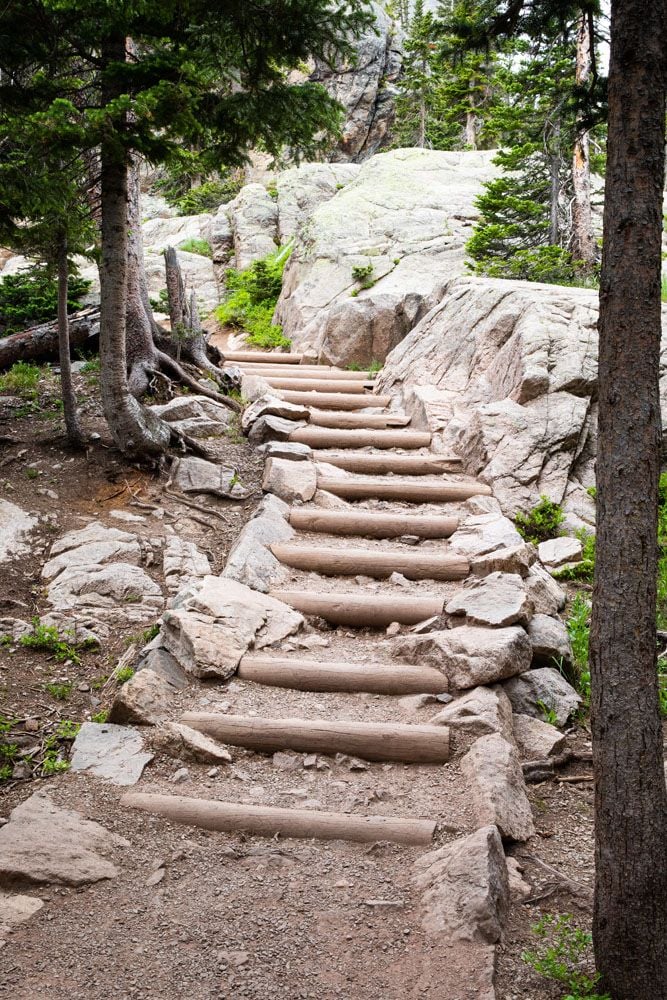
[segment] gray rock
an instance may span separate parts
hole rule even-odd
[[[292,433],[300,427],[305,426],[305,422],[297,422],[277,416],[266,415],[258,418],[252,425],[248,433],[248,439],[251,443],[256,444],[271,440],[287,441]]]
[[[430,720],[430,724],[447,726],[457,732],[473,735],[477,737],[491,733],[500,733],[508,742],[513,740],[512,706],[501,685],[496,685],[490,688],[482,686],[470,690],[450,703]]]
[[[468,783],[472,798],[476,822],[481,825],[494,824],[504,839],[524,841],[530,838],[535,832],[531,809],[527,796],[518,754],[514,746],[497,733],[478,738],[461,761],[461,770]]]
[[[154,617],[164,605],[160,588],[140,567],[123,562],[96,566],[79,566],[64,570],[49,585],[47,596],[55,611],[71,613],[74,620],[87,612],[103,618],[109,617],[107,613],[112,612],[111,618],[124,621],[145,621],[147,617]]]
[[[450,688],[460,690],[496,682],[500,680],[529,670],[531,659],[531,646],[525,631],[519,627],[492,629],[466,625],[449,630],[403,637],[394,644],[393,655],[406,661],[436,667],[448,677]]]
[[[535,614],[528,625],[527,631],[533,647],[533,666],[552,666],[561,661],[569,664],[572,660],[571,645],[565,624],[560,619],[542,614]]]
[[[295,426],[299,426],[299,422],[307,422],[309,418],[309,411],[307,407],[289,403],[274,394],[268,394],[257,399],[244,409],[241,422],[244,433],[248,433],[254,423],[262,417],[269,416],[277,417],[294,422]]]
[[[278,206],[262,184],[251,183],[244,186],[239,194],[227,207],[227,214],[230,221],[235,256],[234,265],[239,270],[246,268],[254,261],[275,252],[278,238]]]
[[[275,396],[280,397],[280,391],[271,387],[266,379],[258,375],[248,374],[244,372],[241,378],[241,393],[242,397],[252,403],[261,398],[269,396]]]
[[[523,578],[527,576],[530,567],[537,557],[533,546],[524,543],[522,544],[498,549],[493,552],[473,558],[470,565],[472,573],[478,577],[485,577],[493,573],[499,572],[509,574],[517,574]]]
[[[225,498],[242,499],[248,496],[248,491],[237,482],[237,475],[234,469],[227,468],[197,457],[176,458],[171,469],[170,482],[178,489],[185,493],[208,493]]]
[[[299,500],[304,502],[310,500],[314,496],[317,486],[317,475],[315,465],[311,463],[300,462],[296,463],[288,460],[269,458],[265,465],[262,489],[266,492],[274,493],[283,500],[289,503]]]
[[[543,718],[544,713],[542,706],[555,713],[557,724],[562,727],[579,707],[583,701],[574,689],[556,669],[546,667],[531,670],[520,677],[515,677],[505,682],[505,689],[516,713],[528,715],[534,718]]]
[[[537,562],[531,566],[526,581],[526,587],[534,608],[534,613],[554,616],[565,607],[566,600],[566,594],[560,586],[540,564]]]
[[[495,825],[487,825],[464,837],[420,857],[415,864],[415,883],[423,893],[423,928],[430,933],[444,933],[447,941],[468,941],[495,944],[501,939],[504,924],[509,908],[509,880],[501,838]]]
[[[496,626],[501,627],[516,624],[527,624],[533,614],[533,606],[527,594],[522,579],[519,575],[496,572],[479,579],[468,580],[446,606],[446,613],[454,615],[464,614],[471,624]]]
[[[580,561],[582,554],[582,543],[576,538],[561,536],[538,544],[538,552],[540,560],[544,565],[553,568],[561,566],[566,563]]]
[[[247,522],[231,548],[222,576],[239,582],[264,593],[287,577],[288,571],[273,555],[269,547],[273,543],[287,540],[293,537],[294,531],[288,523],[289,507],[276,496],[268,494],[260,503],[253,517]]]
[[[15,926],[29,919],[43,907],[44,903],[39,898],[22,894],[13,894],[0,890],[0,938]]]
[[[211,574],[211,567],[207,556],[192,542],[181,538],[177,535],[170,535],[166,540],[163,555],[163,570],[167,589],[174,592],[182,588],[189,580]]]
[[[95,822],[85,820],[80,813],[56,806],[45,792],[38,792],[15,808],[10,815],[9,822],[0,829],[0,878],[10,881],[78,886],[117,876],[116,867],[105,857],[116,848],[130,848],[129,842]]]
[[[84,722],[81,727],[72,747],[71,770],[88,772],[122,786],[135,784],[140,778],[144,768],[152,759],[153,755],[145,751],[142,737],[136,730],[123,726],[105,723]]]
[[[47,580],[51,580],[63,571],[83,566],[91,566],[106,563],[112,560],[120,560],[137,566],[141,560],[141,549],[136,536],[116,528],[108,528],[99,522],[92,522],[84,528],[69,532],[51,546],[51,557],[43,567],[41,576]]]
[[[180,690],[186,687],[188,683],[187,675],[176,659],[165,648],[147,648],[137,664],[135,673],[148,668],[168,683],[176,690]]]
[[[0,499],[0,563],[29,551],[28,538],[32,530],[36,527],[38,522],[37,518],[29,514],[20,507],[4,499]]]
[[[224,435],[229,430],[233,415],[231,409],[204,396],[191,395],[193,396],[177,396],[164,405],[150,407],[153,413],[170,423],[175,430],[196,438]]]
[[[450,544],[457,550],[471,559],[475,559],[483,555],[509,549],[513,549],[525,544],[514,526],[512,521],[500,514],[493,511],[468,517],[465,521],[450,538]]]
[[[156,748],[178,759],[193,760],[200,763],[228,763],[232,761],[232,757],[226,748],[209,737],[183,724],[172,722],[167,722],[157,730],[153,738],[153,743]]]
[[[566,738],[557,728],[541,720],[528,715],[518,713],[514,714],[514,732],[516,743],[526,759],[531,760],[542,760],[562,751],[566,743]]]
[[[298,442],[284,441],[271,441],[257,448],[258,452],[268,458],[277,458],[297,461],[312,460],[313,451],[310,446]]]
[[[174,687],[162,677],[149,668],[145,667],[134,675],[119,688],[112,705],[109,715],[109,721],[124,725],[130,723],[142,725],[155,725],[161,722],[168,716],[175,691]]]

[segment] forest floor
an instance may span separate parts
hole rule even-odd
[[[119,808],[119,789],[98,779],[66,772],[43,777],[37,767],[32,775],[0,784],[1,816],[43,787],[57,804],[73,808],[127,839],[131,845],[115,858],[117,878],[81,888],[39,887],[27,891],[45,901],[43,909],[0,941],[0,996],[20,1000],[105,1000],[109,998],[206,998],[394,1000],[405,997],[468,1000],[478,993],[443,994],[439,971],[451,959],[445,943],[423,931],[418,916],[419,898],[412,881],[412,862],[420,850],[395,846],[264,840],[256,837],[210,833]],[[95,371],[76,375],[86,430],[101,435],[84,454],[70,451],[64,437],[53,376],[44,376],[33,404],[0,404],[0,496],[41,517],[29,554],[0,565],[0,616],[29,619],[48,612],[40,571],[53,539],[92,520],[135,531],[112,516],[114,511],[142,514],[141,533],[160,536],[166,523],[208,553],[215,574],[221,571],[230,545],[259,501],[262,461],[248,444],[232,437],[219,442],[219,458],[236,468],[251,497],[241,503],[219,502],[224,518],[207,525],[163,492],[166,479],[127,463],[112,447],[101,416]],[[235,749],[231,768],[188,763],[188,784],[173,791],[248,802],[318,801],[324,809],[385,802],[384,813],[425,815],[436,800],[441,828],[437,846],[474,827],[467,798],[456,783],[457,764],[420,768],[419,788],[403,765],[372,764],[360,772],[321,757],[316,767],[305,767],[301,754],[268,768],[259,755]],[[521,952],[536,945],[531,929],[543,913],[573,913],[575,925],[589,926],[592,901],[592,783],[551,781],[527,787],[537,826],[536,837],[512,850],[532,891],[527,900],[514,900],[498,960],[496,1000],[557,1000],[563,991],[541,978],[521,960]],[[84,652],[80,665],[55,663],[39,650],[0,648],[0,716],[32,722],[26,741],[40,745],[66,721],[81,723],[108,707],[115,687],[106,681],[128,644],[142,640],[135,626],[114,634],[100,649]],[[326,712],[360,718],[381,718],[377,695],[347,700],[325,694],[310,702],[300,692],[279,692],[234,681],[189,687],[181,696],[184,708],[231,706],[244,714]],[[167,787],[182,764],[158,752],[145,772],[141,790]],[[570,734],[571,746],[587,749],[589,736],[584,724]],[[579,763],[560,772],[566,779],[588,767]],[[160,563],[147,571],[159,580]]]

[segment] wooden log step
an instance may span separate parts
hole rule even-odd
[[[306,392],[310,391],[326,393],[341,393],[360,394],[365,393],[374,386],[371,381],[357,380],[348,380],[321,378],[314,377],[309,379],[288,377],[284,378],[272,376],[262,376],[273,388]]]
[[[290,435],[289,440],[309,445],[313,448],[341,448],[372,447],[382,449],[416,449],[429,447],[431,440],[431,433],[416,431],[355,428],[341,429],[314,426],[310,425],[298,429]]]
[[[398,476],[390,478],[336,478],[325,476],[318,476],[317,487],[345,499],[383,499],[421,503],[461,501],[476,495],[491,495],[491,487],[484,484],[449,481],[442,479],[428,480],[424,478],[417,482]]]
[[[322,377],[329,380],[373,383],[374,376],[363,372],[356,372],[322,366],[290,365],[279,365],[275,366],[245,364],[239,366],[244,374],[257,375],[267,380],[272,377],[305,380]]]
[[[249,351],[225,351],[221,352],[222,356],[224,362],[260,362],[272,364],[300,364],[303,355],[274,352]]]
[[[305,406],[313,406],[326,409],[354,410],[369,407],[385,407],[389,405],[391,397],[387,395],[375,395],[368,393],[359,394],[355,393],[303,391],[281,390],[281,398],[288,402]]]
[[[289,590],[277,588],[269,591],[270,595],[306,615],[321,617],[334,624],[354,626],[360,628],[385,628],[393,622],[408,625],[413,625],[442,613],[444,599],[431,594],[414,597],[399,595],[386,596],[377,594],[340,593],[314,593],[310,591]]]
[[[341,535],[353,535],[366,537],[387,538],[411,535],[423,538],[447,538],[457,530],[459,522],[457,517],[397,514],[374,511],[356,510],[349,511],[339,510],[307,509],[294,507],[290,509],[289,518],[290,525],[299,530]]]
[[[430,694],[440,694],[448,691],[448,682],[446,676],[435,668],[393,663],[324,662],[316,660],[244,656],[236,672],[239,678],[264,685],[314,692],[365,692],[385,695]]]
[[[314,453],[314,459],[319,462],[324,462],[350,472],[385,475],[393,474],[417,476],[434,475],[453,471],[462,461],[458,456],[452,455],[441,456],[432,454],[422,455],[375,454],[370,452],[352,452],[339,454],[317,449]]]
[[[273,718],[192,712],[182,715],[182,723],[224,744],[269,753],[288,749],[301,752],[330,754],[343,753],[369,760],[414,763],[445,763],[449,758],[449,732],[448,727],[418,724],[360,722],[343,720],[311,720],[296,718]]]
[[[377,414],[348,412],[342,411],[328,411],[324,409],[310,408],[310,425],[336,429],[360,428],[365,430],[378,428],[382,429],[397,427],[403,427],[410,423],[411,418],[404,413],[400,412]]]
[[[286,543],[273,543],[269,547],[274,556],[284,565],[297,569],[331,576],[360,574],[377,578],[389,578],[393,572],[397,572],[409,579],[417,580],[426,579],[445,581],[461,580],[468,576],[470,569],[468,561],[464,556],[423,550],[415,551],[402,547],[387,551],[369,548],[335,548]]]
[[[123,806],[159,815],[170,821],[222,832],[244,832],[265,837],[310,838],[367,843],[386,841],[408,845],[430,845],[437,824],[432,821],[375,815],[367,816],[311,810],[269,807],[151,793],[131,792],[122,796],[120,801]]]

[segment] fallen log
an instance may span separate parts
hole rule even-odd
[[[357,816],[350,814],[258,806],[159,794],[132,792],[121,796],[122,805],[163,816],[170,821],[222,832],[242,832],[269,837],[337,839],[361,843],[385,841],[410,845],[427,845],[431,842],[436,826],[434,821],[381,816]]]
[[[250,351],[222,351],[221,353],[225,362],[260,362],[274,364],[300,364],[303,355],[274,352]]]
[[[238,678],[269,686],[316,692],[364,692],[388,695],[427,694],[439,694],[448,692],[448,681],[445,675],[435,668],[401,664],[342,662],[327,662],[256,656],[244,656],[240,663],[237,672]]]
[[[403,427],[410,423],[411,418],[407,415],[399,412],[382,414],[359,413],[340,411],[329,411],[325,409],[311,408],[310,413],[310,425],[336,429],[357,428],[367,429],[380,428]]]
[[[52,322],[38,325],[0,339],[0,369],[8,368],[19,361],[27,361],[57,359],[59,354],[57,322]],[[70,315],[70,348],[93,350],[97,348],[99,335],[99,308],[92,307]]]
[[[288,402],[298,405],[318,407],[328,409],[354,410],[370,407],[385,407],[389,405],[391,397],[386,395],[382,396],[369,393],[353,393],[280,390],[281,398]]]
[[[434,475],[455,471],[452,467],[460,464],[462,460],[457,456],[416,455],[376,454],[370,452],[332,453],[318,449],[313,455],[314,461],[327,463],[350,472],[384,475],[390,474],[415,476]]]
[[[360,380],[342,379],[330,379],[326,377],[296,378],[290,376],[283,378],[272,375],[262,376],[271,387],[283,390],[291,390],[305,392],[311,391],[315,392],[361,394],[365,393],[372,388],[373,383]]]
[[[183,724],[212,737],[220,743],[268,753],[289,749],[302,752],[330,754],[343,753],[369,760],[414,763],[445,763],[449,758],[449,732],[448,727],[416,724],[360,722],[343,720],[320,720],[271,718],[192,712],[186,712],[182,717]]]
[[[271,378],[307,380],[321,377],[326,380],[360,382],[368,382],[373,385],[373,380],[364,372],[349,372],[344,370],[322,366],[290,365],[261,365],[241,364],[239,366],[244,374],[257,375],[267,380]]]
[[[401,477],[387,478],[335,478],[318,475],[317,487],[345,499],[385,499],[419,503],[462,501],[476,495],[488,495],[492,493],[491,488],[485,484],[442,480],[424,480],[414,482]]]
[[[277,588],[269,591],[270,595],[306,615],[321,617],[334,624],[347,625],[362,628],[385,628],[393,622],[406,625],[413,625],[443,613],[443,598],[432,595],[413,597],[398,595],[386,596],[375,594],[339,593],[314,593],[310,591],[286,590]]]
[[[323,533],[381,538],[398,537],[404,535],[435,539],[448,537],[456,531],[459,523],[459,518],[422,515],[397,514],[374,511],[347,511],[295,508],[290,509],[289,518],[290,525],[299,530]]]
[[[372,447],[382,449],[415,449],[427,447],[431,444],[431,434],[427,432],[413,431],[358,428],[342,429],[314,426],[312,424],[293,431],[288,440],[308,445],[312,448],[341,448]]]
[[[385,551],[369,548],[336,548],[286,543],[274,543],[269,546],[271,552],[282,564],[304,571],[309,571],[331,576],[360,574],[378,578],[389,578],[394,571],[409,579],[416,580],[429,579],[443,581],[461,580],[468,576],[470,569],[468,561],[464,556],[425,550],[395,549]]]

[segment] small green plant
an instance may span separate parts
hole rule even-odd
[[[235,326],[245,330],[249,344],[265,349],[289,348],[291,343],[283,334],[281,326],[272,323],[274,310],[281,290],[283,270],[291,252],[289,244],[241,271],[230,269],[226,271],[227,294],[224,301],[214,312],[219,323]]]
[[[81,725],[70,720],[62,720],[59,724],[56,730],[56,737],[60,740],[74,740],[79,732]]]
[[[568,991],[563,994],[562,1000],[611,1000],[608,994],[601,994],[596,991],[601,978],[598,972],[585,972],[586,965],[592,963],[592,939],[590,934],[572,925],[572,916],[568,914],[563,915],[545,915],[532,929],[540,942],[537,950],[524,952],[521,957],[524,962],[530,966],[544,978],[560,984]]]
[[[595,564],[596,540],[595,534],[582,528],[575,531],[575,536],[582,544],[582,556],[579,561],[553,573],[554,578],[561,581],[581,581],[590,583],[593,581]]]
[[[29,467],[25,469],[25,474],[28,479],[33,480],[38,478],[40,474],[39,470],[33,467]]]
[[[356,265],[352,267],[352,277],[360,286],[361,290],[370,288],[375,284],[377,280],[374,276],[374,267],[372,261],[364,265]]]
[[[27,362],[19,361],[14,364],[4,375],[0,376],[0,392],[10,393],[32,399],[36,398],[38,383],[44,372],[40,367]]]
[[[108,710],[102,710],[98,712],[91,715],[91,721],[95,723],[102,724],[106,723],[108,716]]]
[[[55,698],[64,701],[69,698],[73,686],[71,682],[50,682],[45,685],[45,690]]]
[[[152,641],[159,634],[160,630],[160,625],[157,623],[154,624],[142,632],[140,636],[140,640],[144,645]]]
[[[661,280],[661,298],[663,302],[667,302],[667,275],[663,274]]]
[[[583,699],[586,706],[590,703],[590,673],[588,663],[591,603],[580,593],[575,595],[569,609],[566,626],[572,649],[574,664],[576,686]]]
[[[547,723],[554,726],[558,726],[558,716],[556,711],[548,707],[542,700],[537,700],[537,705],[541,712],[542,712],[543,720]]]
[[[114,672],[114,678],[119,686],[127,682],[134,676],[135,670],[132,666],[124,666]]]
[[[21,637],[18,641],[19,645],[25,648],[31,648],[49,653],[57,663],[69,660],[76,665],[81,665],[81,658],[71,640],[71,635],[61,635],[55,626],[44,625],[37,616],[32,618],[32,631]]]
[[[520,535],[527,541],[535,544],[558,537],[560,533],[560,528],[565,516],[564,512],[561,506],[542,494],[538,503],[528,514],[518,513],[515,518],[515,525]]]
[[[87,375],[99,374],[100,370],[100,362],[99,355],[86,359],[81,369],[81,373]]]
[[[51,776],[68,770],[70,766],[69,761],[62,758],[57,734],[53,734],[45,739],[45,751],[41,766],[41,772],[43,776]]]
[[[589,496],[595,500],[597,497],[597,487],[595,486],[590,486],[586,488],[586,492]]]
[[[381,370],[383,366],[381,362],[377,360],[373,360],[368,370],[368,375],[370,379]]]
[[[277,200],[278,196],[278,190],[276,182],[272,182],[267,185],[266,189],[267,193],[272,199]]]
[[[182,251],[191,253],[210,258],[212,257],[212,249],[209,242],[200,238],[191,238],[184,241],[177,247]]]

